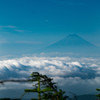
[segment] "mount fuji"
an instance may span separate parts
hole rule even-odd
[[[71,54],[74,55],[72,54],[76,55],[74,54],[83,55],[98,55],[99,51],[99,47],[98,47],[84,39],[78,35],[76,34],[73,34],[69,35],[61,40],[58,41],[48,46],[44,49],[44,52],[49,53],[64,53]]]

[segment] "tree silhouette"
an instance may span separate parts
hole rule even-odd
[[[18,83],[27,82],[31,82],[36,83],[32,86],[35,88],[31,89],[26,89],[25,88],[24,93],[21,97],[22,100],[22,98],[26,93],[31,93],[35,92],[38,93],[38,98],[33,98],[30,100],[68,100],[66,99],[70,97],[63,95],[66,93],[60,89],[58,89],[55,82],[53,82],[53,79],[48,77],[45,75],[39,74],[38,72],[34,72],[30,75],[29,79],[19,80],[21,79],[15,80],[16,79],[8,80],[0,80],[0,83],[3,84],[6,82],[20,82]],[[10,98],[6,98],[4,99],[0,99],[1,100],[10,100]],[[19,100],[21,99],[12,99],[15,100]]]
[[[97,99],[100,100],[100,94],[95,95],[99,98]],[[100,92],[100,89],[96,89],[96,90]]]
[[[53,82],[53,79],[48,77],[45,75],[40,74],[37,72],[33,72],[31,75],[29,80],[31,81],[29,82],[35,82],[35,85],[32,85],[35,87],[32,89],[25,89],[24,92],[25,92],[23,96],[22,94],[22,98],[26,93],[32,93],[33,92],[38,93],[38,98],[33,98],[30,100],[65,100],[69,97],[68,96],[64,96],[65,92],[60,89],[57,89],[57,86],[55,84],[57,83]]]

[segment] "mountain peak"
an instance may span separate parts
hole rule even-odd
[[[68,34],[70,35],[66,36],[66,39],[74,39],[74,38],[78,39],[82,39],[83,41],[83,38],[76,34]]]
[[[66,46],[70,46],[77,47],[77,46],[82,47],[91,46],[92,47],[96,47],[96,46],[85,39],[80,36],[76,34],[71,34],[67,36],[63,39],[55,43],[56,44],[61,44],[59,43],[66,44]]]
[[[50,45],[46,48],[45,47],[45,52],[64,52],[68,53],[67,52],[75,53],[78,52],[76,53],[82,52],[80,53],[85,52],[85,54],[88,50],[90,52],[92,50],[96,49],[97,47],[83,38],[80,36],[76,34],[71,34],[62,39]]]
[[[76,34],[70,34],[66,37],[80,37]]]
[[[73,49],[77,48],[77,49],[81,48],[85,48],[88,47],[86,48],[92,47],[96,47],[96,46],[83,38],[76,34],[71,34],[66,37],[60,40],[49,46],[50,47],[54,47],[56,50],[56,48],[60,48],[64,49],[67,48],[65,49],[70,48],[75,48]]]

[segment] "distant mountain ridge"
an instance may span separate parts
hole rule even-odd
[[[44,49],[44,52],[49,53],[54,52],[67,53],[71,53],[76,54],[74,53],[82,54],[84,54],[82,55],[89,53],[87,54],[92,54],[96,52],[98,52],[98,47],[84,39],[78,35],[76,34],[73,34],[69,35],[66,37],[48,46]]]
[[[95,47],[93,46],[97,47],[96,46],[86,40],[79,36],[75,34],[71,34],[73,35],[69,35],[63,39],[56,42],[57,43],[51,44],[53,45],[66,46],[91,46]]]

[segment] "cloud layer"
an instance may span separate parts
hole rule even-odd
[[[98,58],[79,58],[61,57],[25,57],[21,58],[13,59],[4,60],[0,61],[0,79],[4,79],[19,78],[26,78],[31,74],[29,73],[35,72],[39,72],[43,74],[45,74],[49,76],[54,78],[54,79],[57,83],[59,87],[64,89],[65,91],[70,92],[68,91],[73,92],[77,94],[94,93],[95,93],[95,89],[100,87],[100,66],[99,68],[100,63],[100,59]],[[16,88],[14,87],[5,85],[4,87],[0,87],[0,90],[5,89],[7,89],[7,87],[12,88]],[[25,87],[29,87],[29,85],[25,85]],[[24,85],[20,86],[24,88]],[[17,85],[19,85],[18,83]],[[87,88],[84,88],[85,87]]]

